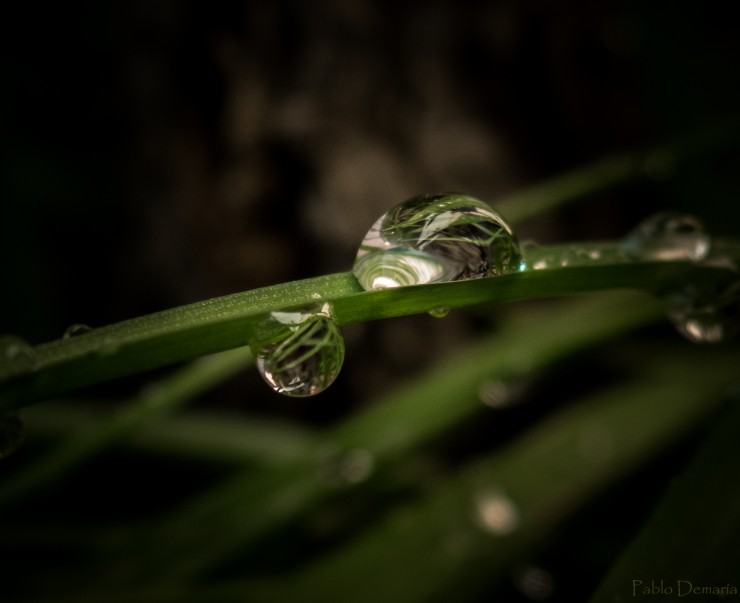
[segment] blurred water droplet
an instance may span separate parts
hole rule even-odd
[[[537,601],[542,601],[547,599],[552,596],[554,589],[554,580],[553,575],[543,569],[536,567],[525,567],[513,573],[512,577],[512,581],[515,587],[525,596],[530,599]]]
[[[19,448],[23,440],[24,430],[22,422],[16,414],[0,414],[0,459],[6,458]]]
[[[736,336],[740,331],[740,275],[735,275],[735,280],[710,290],[698,290],[692,286],[685,287],[678,292],[665,296],[668,316],[680,333],[693,343],[708,344],[719,343]]]
[[[76,323],[69,326],[65,331],[63,335],[63,339],[68,339],[79,336],[92,331],[92,328],[87,325],[80,323]]]
[[[436,318],[443,318],[448,315],[450,311],[450,307],[444,307],[440,306],[429,311],[429,315]]]
[[[518,271],[522,260],[518,243],[510,228],[501,216],[486,204],[469,196],[453,194],[421,195],[401,203],[380,217],[367,233],[357,254],[353,269],[354,274],[364,289],[373,290],[435,282],[463,280]]]
[[[519,527],[520,521],[519,511],[513,501],[501,491],[497,489],[489,489],[478,494],[475,499],[476,515],[480,526],[486,531],[497,536],[503,536],[511,534]]]
[[[709,252],[710,246],[710,237],[705,231],[701,222],[693,216],[676,212],[664,212],[652,216],[643,221],[621,241],[623,248],[633,256],[643,260],[656,261],[699,261],[705,258]]]
[[[320,478],[327,484],[335,486],[346,486],[358,484],[368,479],[374,470],[375,462],[373,455],[368,450],[358,449],[329,454],[320,464],[319,471]]]
[[[499,380],[487,380],[482,383],[478,391],[479,397],[482,402],[489,407],[498,409],[513,406],[522,400],[527,386],[523,383],[509,383]]]
[[[272,312],[269,317],[258,329],[254,339],[250,344],[255,355],[258,371],[274,391],[292,397],[305,397],[315,395],[325,390],[338,377],[344,358],[345,347],[341,331],[332,317],[329,303],[319,306],[284,312]]]
[[[9,376],[21,373],[33,371],[36,365],[36,355],[31,345],[22,338],[12,335],[2,335],[0,338],[0,373]]]

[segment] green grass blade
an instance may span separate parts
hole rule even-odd
[[[740,462],[740,406],[736,398],[719,417],[703,445],[685,470],[674,482],[641,531],[609,573],[590,601],[594,603],[610,603],[616,600],[647,600],[685,597],[689,600],[733,600],[740,592],[740,483],[737,476]]]
[[[147,424],[125,438],[111,443],[133,452],[231,466],[293,462],[301,458],[316,442],[317,435],[312,429],[297,424],[242,414],[224,414],[207,411],[189,410],[183,414],[164,418],[152,424]],[[29,407],[22,412],[29,439],[46,440],[67,437],[83,429],[101,429],[111,419],[90,401],[73,403],[61,400]]]
[[[86,461],[91,459],[99,452],[128,436],[144,425],[148,425],[167,415],[226,378],[250,366],[252,353],[247,349],[242,348],[199,359],[154,386],[146,387],[135,400],[102,425],[93,425],[80,433],[76,433],[9,480],[3,482],[0,491],[0,508],[18,502],[39,488],[49,486],[64,478],[68,473]]]
[[[535,271],[457,282],[391,289],[374,292],[361,291],[354,277],[349,273],[331,275],[235,294],[169,310],[94,330],[74,338],[59,340],[35,347],[36,363],[34,369],[20,375],[12,374],[0,386],[0,409],[11,409],[107,380],[203,355],[247,345],[256,327],[271,312],[292,306],[316,303],[317,297],[324,302],[331,302],[339,325],[428,312],[441,306],[455,308],[484,303],[547,297],[613,289],[636,289],[652,291],[687,281],[698,285],[724,278],[728,272],[726,268],[703,266],[682,262],[643,263],[631,262],[622,264],[585,266]]]

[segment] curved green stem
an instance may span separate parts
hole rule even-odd
[[[650,262],[620,260],[620,263],[587,265],[545,270],[535,270],[472,280],[364,292],[351,273],[340,273],[238,293],[172,309],[100,328],[73,338],[57,340],[34,347],[34,365],[21,374],[12,366],[0,371],[0,409],[12,409],[96,383],[212,353],[248,345],[257,325],[272,312],[298,306],[330,302],[334,316],[340,325],[429,312],[440,307],[457,308],[476,304],[558,296],[612,289],[636,289],[651,292],[659,292],[685,282],[704,284],[727,279],[728,268],[681,262]],[[556,256],[565,252],[559,247],[541,248],[540,252]],[[617,243],[601,243],[604,252],[617,248]]]

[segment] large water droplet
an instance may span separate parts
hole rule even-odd
[[[63,339],[68,339],[79,336],[92,331],[92,328],[87,325],[80,323],[76,323],[69,326],[65,331],[63,335]]]
[[[13,414],[6,414],[0,413],[0,459],[4,459],[20,447],[23,440],[23,436],[24,432],[23,425],[17,415]]]
[[[21,373],[32,371],[36,364],[36,355],[31,345],[22,338],[12,335],[2,335],[0,338],[0,375],[6,376],[10,376]]]
[[[664,212],[652,216],[643,221],[623,239],[622,246],[628,253],[642,260],[655,261],[700,261],[706,257],[710,248],[710,237],[705,231],[701,222],[692,215],[673,212]]]
[[[315,395],[325,390],[339,374],[344,358],[344,342],[340,329],[332,317],[329,304],[320,306],[283,312],[272,312],[269,317],[259,328],[251,345],[256,358],[257,367],[261,375],[274,391],[292,397],[305,397]]]
[[[455,281],[514,272],[520,270],[521,256],[518,243],[509,226],[499,214],[483,202],[469,196],[453,194],[421,195],[401,203],[379,218],[365,236],[354,263],[353,272],[364,289],[373,290],[435,282]]]

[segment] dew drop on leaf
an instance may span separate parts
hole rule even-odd
[[[623,248],[633,256],[646,261],[700,261],[706,257],[710,248],[710,238],[700,221],[692,215],[675,212],[662,212],[649,217],[642,222],[625,237],[622,242]]]
[[[730,271],[734,278],[728,282],[713,285],[711,289],[706,287],[700,289],[695,286],[687,286],[677,292],[664,297],[668,316],[682,335],[694,343],[720,343],[740,334],[740,276],[734,271]]]
[[[22,338],[12,335],[0,335],[0,375],[10,376],[21,373],[32,371],[36,365],[36,355],[31,345]]]
[[[306,397],[316,395],[327,389],[339,374],[344,359],[345,345],[340,328],[332,317],[329,303],[320,306],[289,311],[273,312],[259,327],[250,345],[255,356],[258,370],[262,377],[275,392],[292,397]]]
[[[361,244],[353,268],[353,273],[365,290],[373,290],[437,282],[456,281],[520,271],[521,255],[518,243],[509,226],[500,215],[485,203],[469,196],[454,194],[426,194],[401,203],[382,215],[369,230]]]
[[[0,413],[0,460],[7,457],[20,447],[23,440],[23,424],[16,414],[6,414]]]
[[[87,325],[79,323],[76,323],[69,326],[65,331],[63,335],[63,339],[68,339],[79,336],[92,331],[92,328]]]
[[[428,314],[435,318],[443,318],[448,315],[450,311],[450,307],[439,306],[429,310]]]

